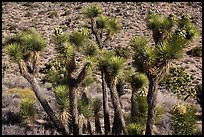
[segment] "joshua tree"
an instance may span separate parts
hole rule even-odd
[[[57,116],[59,120],[61,120],[67,131],[68,133],[69,131],[68,132],[69,127],[68,129],[68,124],[70,121],[70,117],[71,117],[69,113],[69,96],[67,96],[67,92],[68,90],[67,86],[63,85],[59,85],[54,88],[55,99],[55,103],[59,111]]]
[[[184,15],[176,21],[175,17],[171,13],[167,18],[159,14],[154,12],[150,12],[147,16],[147,25],[148,29],[152,30],[153,39],[156,45],[152,46],[148,45],[148,40],[144,37],[135,37],[132,41],[132,45],[134,52],[134,64],[138,71],[142,72],[146,74],[149,80],[149,86],[147,98],[148,106],[148,118],[146,128],[146,135],[152,135],[155,115],[156,102],[157,98],[157,87],[160,80],[162,79],[168,68],[169,63],[174,59],[177,59],[182,56],[182,52],[185,47],[188,46],[191,41],[197,36],[198,32],[195,26],[193,25],[188,16]]]
[[[67,133],[62,123],[57,118],[53,110],[48,103],[43,94],[38,82],[36,78],[36,75],[38,71],[39,53],[44,49],[46,45],[45,40],[41,37],[42,36],[33,29],[27,29],[15,35],[8,38],[7,39],[5,43],[5,47],[8,54],[11,60],[18,64],[20,71],[21,75],[30,83],[35,94],[38,100],[48,115],[50,119],[56,127],[58,131],[65,135],[67,134]]]
[[[98,114],[101,108],[102,104],[102,103],[99,99],[95,99],[97,100],[94,100],[93,106],[95,121],[95,133],[98,134],[102,134],[100,122],[99,118],[99,114]]]
[[[105,80],[107,85],[110,90],[112,102],[114,107],[114,110],[115,114],[119,116],[119,120],[121,124],[122,129],[124,133],[125,134],[127,135],[128,133],[124,118],[123,114],[119,97],[116,86],[118,78],[119,75],[125,66],[125,59],[121,57],[109,54],[108,56],[107,53],[101,61],[101,64],[102,68],[105,73]]]
[[[135,110],[135,108],[136,108],[134,103],[135,103],[134,99],[137,97],[135,96],[139,89],[143,87],[148,84],[148,80],[147,76],[143,73],[137,73],[139,74],[134,74],[129,77],[129,81],[131,84],[132,89],[131,104],[131,117],[133,117],[137,114],[134,114],[139,110]]]
[[[85,17],[89,19],[89,25],[86,26],[91,30],[91,34],[93,34],[95,38],[97,44],[101,50],[105,48],[108,44],[113,38],[113,37],[117,31],[121,29],[121,27],[120,23],[116,19],[108,17],[109,16],[102,15],[102,10],[98,5],[94,4],[89,7],[85,8],[83,12]],[[105,82],[105,75],[102,68],[100,67],[101,74],[102,80],[103,101],[104,117],[105,131],[105,135],[110,134],[110,123],[109,114],[108,99]]]
[[[77,95],[76,91],[78,88],[86,78],[90,75],[91,75],[92,68],[94,65],[94,57],[96,54],[97,50],[97,46],[96,46],[89,41],[88,37],[89,33],[87,29],[83,28],[82,27],[79,31],[75,31],[70,34],[64,33],[55,33],[53,39],[56,46],[57,55],[55,59],[56,59],[57,63],[50,67],[54,69],[47,73],[52,75],[56,73],[56,77],[51,77],[51,81],[55,82],[57,84],[64,84],[68,86],[69,92],[69,99],[71,118],[72,122],[71,122],[73,130],[73,134],[75,135],[79,134],[78,119],[77,99]],[[81,70],[78,74],[76,77],[77,66],[76,68],[77,60],[76,62],[77,55],[77,51],[78,51],[83,49],[84,53],[84,58],[83,66]],[[59,78],[63,79],[61,80],[57,79]],[[93,51],[91,50],[96,49]],[[68,91],[67,94],[68,96]]]

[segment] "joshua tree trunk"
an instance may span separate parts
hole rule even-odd
[[[31,75],[27,72],[26,65],[24,62],[20,62],[19,65],[20,70],[23,77],[26,78],[31,85],[34,92],[36,96],[36,97],[49,117],[50,119],[53,123],[59,132],[60,132],[64,135],[68,135],[68,133],[67,133],[65,128],[61,122],[62,121],[59,121],[56,117],[54,112],[50,106],[45,98],[42,97],[44,96],[37,81],[35,77]]]
[[[146,130],[145,134],[148,135],[152,135],[153,133],[153,127],[155,120],[154,122],[156,111],[156,107],[157,93],[157,89],[158,83],[156,79],[151,77],[150,76],[149,83],[149,88],[147,97],[148,107],[148,117],[146,126]]]
[[[109,84],[109,85],[111,96],[112,101],[115,113],[116,114],[118,115],[119,119],[119,120],[121,123],[122,129],[125,135],[129,134],[128,133],[124,118],[120,102],[118,92],[117,94],[116,84],[115,80],[111,81],[113,82],[113,84]]]
[[[77,103],[77,99],[75,91],[75,88],[71,87],[69,87],[70,104],[70,110],[72,118],[72,123],[71,121],[72,125],[73,135],[79,135],[79,131],[78,120],[78,116]]]
[[[71,73],[68,74],[68,82],[69,90],[70,106],[70,110],[72,118],[72,123],[71,121],[72,125],[73,135],[79,135],[79,132],[78,117],[77,100],[76,90],[80,85],[81,83],[86,77],[90,72],[91,71],[90,66],[90,65],[88,62],[83,68],[79,74],[77,78],[78,79],[75,79],[71,77]]]
[[[112,134],[115,135],[121,135],[122,131],[122,129],[121,122],[119,117],[119,113],[115,113],[114,116],[114,120],[112,130]]]
[[[98,134],[102,134],[100,122],[98,114],[95,114],[95,133]]]
[[[136,112],[137,112],[137,108],[135,106],[137,105],[135,103],[137,102],[134,101],[136,93],[138,90],[137,88],[133,87],[132,86],[132,90],[131,101],[131,117],[134,117]]]
[[[104,116],[104,120],[105,134],[106,135],[110,134],[110,124],[109,113],[108,100],[108,96],[105,86],[105,75],[102,69],[101,70],[102,80],[102,84],[103,98],[103,106]]]
[[[120,135],[122,132],[122,128],[121,123],[119,118],[119,114],[117,113],[115,113],[114,116],[114,120],[112,129],[112,133],[115,135]],[[118,93],[124,92],[119,90],[121,90],[121,88],[117,88],[116,86],[117,92]],[[117,94],[119,95],[119,100],[121,96],[121,94]],[[121,100],[120,102],[120,103],[122,107]]]

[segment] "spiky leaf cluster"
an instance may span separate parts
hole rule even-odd
[[[125,59],[121,57],[117,56],[112,56],[112,57],[104,61],[103,65],[104,67],[104,69],[106,73],[107,74],[111,77],[116,77],[125,66]]]
[[[10,37],[6,38],[5,45],[6,45],[5,47],[7,50],[9,56],[11,60],[16,61],[20,61],[20,59],[25,59],[27,55],[31,52],[36,51],[41,51],[45,49],[46,43],[42,36],[35,30],[33,29],[26,29],[18,33],[17,34]]]
[[[79,47],[83,46],[83,45],[86,41],[88,39],[88,35],[87,35],[86,31],[76,31],[72,32],[72,33],[69,37],[69,41],[77,47]]]
[[[34,108],[35,102],[35,100],[28,98],[26,98],[22,100],[20,108],[20,113],[24,119],[31,120],[33,120],[31,119],[35,117],[33,116],[35,116],[37,111],[35,107]]]
[[[23,57],[23,55],[20,45],[16,43],[11,44],[7,45],[7,48],[6,49],[9,56],[11,60],[15,62],[19,62]]]
[[[89,44],[85,46],[84,46],[83,50],[84,48],[83,53],[84,51],[84,55],[92,57],[97,56],[99,52],[99,47],[96,43],[92,44],[91,43]]]
[[[96,27],[100,29],[103,29],[108,27],[108,22],[109,18],[106,16],[103,15],[99,16],[99,17],[96,21]]]
[[[173,106],[170,112],[171,116],[170,119],[171,127],[173,130],[173,134],[176,135],[191,135],[195,134],[196,124],[196,119],[195,115],[196,111],[195,107],[192,106],[187,104],[181,105],[183,104],[177,104]]]
[[[93,116],[93,104],[91,100],[91,102],[87,102],[87,100],[83,98],[82,97],[79,101],[78,99],[78,109],[79,113],[83,114],[86,118],[91,118],[89,117]]]
[[[54,88],[55,102],[60,111],[68,111],[69,109],[69,94],[68,96],[69,92],[68,94],[69,91],[67,87],[68,86],[60,85]]]
[[[45,67],[43,71],[44,71],[45,75],[42,80],[45,84],[45,82],[50,82],[54,85],[63,84],[65,84],[66,80],[65,74],[66,76],[67,70],[65,65],[66,64],[61,61],[57,59],[59,58],[53,58],[49,63],[45,64]]]
[[[90,6],[85,8],[83,11],[84,16],[87,18],[94,18],[99,16],[102,12],[102,10],[100,6],[96,4],[94,4]]]
[[[146,21],[147,19],[147,28],[149,29],[161,31],[170,30],[173,26],[175,23],[175,16],[172,14],[171,14],[167,17],[163,17],[163,16],[155,12],[150,12],[147,16]]]
[[[140,88],[141,88],[146,85],[148,84],[148,80],[147,76],[143,73],[137,73],[135,74],[131,76],[130,75],[129,81],[134,87],[135,88],[139,89]]]
[[[145,69],[150,68],[155,64],[156,56],[155,52],[152,47],[151,48],[148,44],[147,38],[145,37],[136,36],[136,38],[135,36],[131,42],[131,47],[132,47],[134,52],[133,59],[134,61],[133,62],[134,66],[139,70],[137,71],[143,72]]]
[[[131,52],[129,48],[120,46],[117,46],[114,51],[115,51],[117,56],[124,57],[126,59],[130,58],[131,56]]]

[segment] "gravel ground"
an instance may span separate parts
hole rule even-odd
[[[4,2],[2,5],[2,40],[11,35],[26,27],[33,27],[42,34],[47,41],[47,46],[41,57],[41,68],[54,54],[54,46],[51,41],[51,37],[55,28],[66,23],[66,20],[70,18],[71,22],[68,26],[67,32],[70,32],[80,27],[84,20],[82,16],[81,9],[91,4],[90,2],[69,2],[65,3],[57,2],[36,2],[29,6],[27,2]],[[113,46],[121,45],[128,46],[130,39],[136,35],[144,35],[151,38],[151,31],[146,30],[145,17],[149,10],[155,10],[166,15],[173,13],[178,16],[187,13],[191,16],[194,22],[201,32],[201,36],[192,44],[186,49],[186,51],[194,47],[202,45],[202,2],[100,2],[99,5],[101,5],[105,14],[111,16],[118,18],[121,21],[123,28],[116,36],[114,40],[111,44]],[[2,53],[2,63],[9,64],[9,68],[7,71],[5,76],[2,80],[2,88],[3,92],[11,88],[17,87],[20,88],[29,88],[31,87],[27,81],[22,77],[18,71],[18,65],[9,62],[8,58],[3,48]],[[189,73],[196,77],[195,84],[202,83],[202,57],[191,57],[185,54],[184,57],[178,61],[173,61],[171,65],[174,66],[182,66],[186,68]],[[159,90],[158,95],[158,103],[164,106],[167,111],[174,104],[181,101],[174,96],[168,93],[164,93]],[[158,132],[161,134],[172,134],[168,126],[168,113],[166,113],[162,121],[164,126],[158,127]],[[102,98],[101,87],[97,84],[88,88],[92,98]],[[124,111],[129,112],[130,107],[130,98],[131,92],[127,92],[121,99]],[[7,130],[12,129],[13,134],[20,134],[17,129],[23,130],[19,127],[2,125],[3,129],[2,134],[9,134]],[[47,89],[51,86],[47,84],[41,85],[43,88],[51,103],[53,94]],[[49,18],[50,13],[54,11],[57,12],[58,17]],[[69,9],[70,14],[66,16],[62,15]],[[195,104],[196,103],[190,100],[187,102]],[[37,129],[36,132],[31,134],[37,134]],[[43,76],[40,75],[39,78]]]

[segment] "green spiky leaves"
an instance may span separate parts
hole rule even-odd
[[[156,62],[154,61],[156,61],[156,57],[155,54],[156,56],[154,49],[148,45],[148,42],[146,38],[144,37],[137,36],[139,37],[134,37],[131,43],[131,47],[133,47],[133,51],[134,53],[133,57],[134,61],[133,63],[138,70],[139,71],[143,72],[145,70],[143,69],[148,69],[152,67]]]
[[[131,76],[130,75],[129,82],[133,85],[131,86],[135,86],[133,87],[138,89],[141,88],[146,85],[147,85],[149,80],[148,80],[147,76],[143,73],[139,73],[135,74]]]
[[[43,51],[46,45],[46,43],[42,36],[35,30],[33,29],[25,29],[17,34],[7,38],[5,43],[6,45],[7,50],[9,55],[11,59],[11,60],[16,61],[18,62],[21,58],[22,59],[31,52],[36,51]]]
[[[69,41],[73,44],[78,47],[81,47],[86,41],[88,37],[86,33],[83,33],[86,31],[80,31],[82,32],[78,31],[74,31],[74,33],[73,31],[69,38]]]
[[[23,56],[23,55],[20,45],[16,43],[12,44],[9,44],[7,47],[7,52],[11,60],[15,62],[19,62],[21,58],[22,60]]]
[[[114,77],[118,76],[118,75],[125,66],[125,59],[121,57],[115,56],[112,57],[107,60],[105,60],[104,65],[103,63],[105,70],[105,71],[109,76]]]
[[[147,25],[148,29],[156,29],[160,31],[164,30],[168,30],[172,28],[175,23],[175,16],[171,14],[170,13],[169,17],[164,17],[161,15],[157,13],[153,12],[152,12],[148,14],[146,19],[147,21]]]
[[[107,31],[108,29],[108,35],[112,36],[113,35],[119,30],[123,27],[121,25],[119,21],[119,20],[112,18],[110,18],[108,24]]]
[[[96,4],[94,4],[89,7],[83,9],[83,13],[86,18],[94,18],[99,16],[102,12],[102,10],[100,6]]]
[[[29,50],[34,51],[43,51],[46,45],[46,43],[44,39],[45,38],[42,38],[40,34],[36,31],[34,29],[30,29],[30,30],[25,31],[25,35],[22,36],[21,39],[26,46],[27,46]]]
[[[68,89],[67,87],[63,85],[60,85],[54,88],[55,99],[57,100],[55,101],[59,109],[62,111],[66,110],[67,112],[69,109],[69,102]]]
[[[96,21],[96,27],[102,29],[107,28],[108,24],[108,22],[109,18],[106,16],[103,15],[99,16],[99,17]]]
[[[84,54],[84,55],[92,57],[97,56],[99,52],[99,47],[96,43],[92,44],[91,43],[87,45],[83,47],[84,52],[83,50]]]

